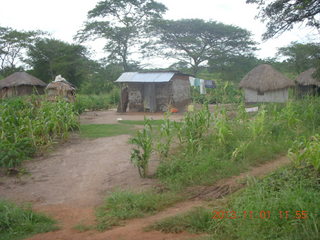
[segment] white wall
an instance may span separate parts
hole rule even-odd
[[[258,93],[256,90],[248,89],[244,89],[245,93],[245,101],[249,103],[252,102],[252,103],[259,102],[286,102],[288,99],[288,88],[284,89],[273,91],[264,92],[264,95],[258,95]]]

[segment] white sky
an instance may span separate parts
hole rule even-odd
[[[99,0],[4,0],[0,0],[0,26],[11,27],[20,30],[42,30],[51,33],[53,37],[64,41],[71,42],[73,37],[81,27],[87,16],[87,12],[93,8]],[[254,18],[257,13],[257,10],[254,5],[245,4],[245,0],[157,0],[167,6],[168,11],[164,18],[172,19],[191,18],[201,18],[207,20],[213,20],[228,24],[236,25],[252,32],[254,36],[254,40],[261,43],[261,35],[265,30],[264,24]],[[298,27],[292,31],[285,33],[278,38],[269,40],[263,43],[259,47],[261,50],[256,53],[259,58],[274,57],[278,47],[286,46],[293,41],[307,42],[314,38],[314,34],[311,29],[306,29],[302,27]],[[102,49],[102,41],[97,41],[86,44],[96,52],[96,58],[104,56]],[[157,62],[159,66],[165,64]]]

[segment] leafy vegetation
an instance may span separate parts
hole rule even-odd
[[[166,232],[178,232],[187,230],[193,233],[208,233],[212,236],[207,239],[214,239],[218,238],[229,239],[318,239],[319,234],[320,220],[318,214],[320,207],[320,196],[319,173],[311,168],[301,168],[289,167],[280,169],[261,180],[253,179],[249,180],[249,186],[241,192],[235,194],[223,204],[214,204],[212,209],[204,208],[197,208],[185,214],[165,219],[148,227],[148,229],[158,230]],[[215,215],[215,211],[221,213]]]
[[[239,103],[243,101],[243,94],[241,90],[235,85],[235,83],[229,81],[225,81],[217,80],[218,79],[214,80],[216,85],[216,88],[212,89],[206,89],[207,94],[200,94],[198,87],[196,88],[192,88],[192,98],[193,102],[203,104],[207,103],[210,104],[216,104],[223,103],[221,104],[234,103]]]
[[[135,130],[131,125],[110,124],[84,124],[80,125],[80,133],[81,137],[86,138],[93,138],[108,137],[126,134],[134,134]]]
[[[70,104],[62,100],[57,102],[51,102],[35,97],[29,98],[16,98],[5,100],[0,102],[0,167],[6,167],[10,168],[18,166],[22,161],[30,157],[35,153],[49,146],[59,139],[66,139],[69,135],[69,130],[74,130],[78,128],[78,116],[74,113],[72,104]]]
[[[118,104],[119,100],[119,90],[116,88],[109,93],[108,94],[92,95],[79,94],[76,96],[75,109],[79,114],[87,110],[95,111],[96,110],[106,110]]]
[[[199,111],[187,113],[182,121],[178,123],[163,124],[158,127],[162,130],[148,129],[148,135],[154,135],[154,144],[148,141],[148,146],[152,145],[148,151],[155,151],[159,153],[162,160],[157,169],[157,176],[161,181],[172,189],[178,190],[191,185],[212,183],[219,179],[239,173],[252,165],[258,164],[273,158],[277,155],[286,153],[296,139],[302,136],[308,137],[314,135],[319,129],[320,112],[318,106],[320,99],[309,99],[300,101],[290,102],[284,105],[280,104],[261,105],[258,113],[254,115],[246,112],[242,104],[231,115],[222,107],[216,108],[214,113],[210,113],[207,107]],[[142,142],[146,139],[142,138]]]
[[[130,139],[130,143],[134,144],[135,146],[132,150],[130,159],[134,166],[138,168],[139,175],[144,178],[147,177],[149,161],[152,153],[152,146],[153,142],[152,133],[151,134],[152,129],[151,124],[150,124],[148,119],[145,119],[144,129],[138,131],[136,135]]]
[[[153,214],[171,205],[176,202],[180,198],[178,196],[172,193],[158,193],[150,191],[138,193],[136,193],[129,191],[117,191],[112,193],[109,197],[107,197],[103,205],[97,209],[96,215],[98,222],[98,229],[103,230],[108,229],[112,227],[120,224],[122,220],[145,216],[148,215]]]
[[[0,236],[1,240],[14,240],[23,239],[37,233],[41,233],[55,230],[58,228],[55,226],[56,222],[50,218],[46,216],[32,211],[30,206],[18,206],[8,201],[0,200]]]

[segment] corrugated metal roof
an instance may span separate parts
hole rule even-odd
[[[169,82],[174,75],[176,73],[172,72],[158,72],[148,73],[130,72],[125,72],[115,81],[118,82],[163,82]]]

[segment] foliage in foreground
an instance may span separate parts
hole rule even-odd
[[[148,215],[153,214],[171,205],[176,202],[180,198],[178,196],[172,193],[159,193],[148,191],[146,192],[136,193],[129,191],[117,191],[112,193],[109,197],[107,197],[103,205],[97,209],[96,216],[97,216],[98,226],[97,226],[99,230],[104,230],[120,224],[122,220],[124,220],[138,217],[142,217]]]
[[[130,138],[130,143],[135,145],[135,146],[132,150],[130,159],[134,166],[138,168],[139,175],[144,178],[147,177],[149,161],[152,153],[152,146],[153,142],[152,133],[151,135],[152,128],[150,123],[149,120],[145,119],[145,121],[144,128],[136,133],[136,135]]]
[[[78,129],[78,117],[73,110],[73,105],[62,100],[57,102],[50,102],[33,96],[30,98],[14,98],[0,102],[0,167],[6,167],[10,168],[18,166],[22,161],[30,157],[35,153],[45,147],[48,147],[58,139],[66,139],[69,135],[69,130]]]
[[[29,206],[20,207],[7,201],[0,200],[0,240],[16,240],[25,238],[34,234],[56,230],[55,221],[51,219],[44,215],[37,213],[33,212]]]
[[[307,99],[294,102],[290,102],[285,105],[277,104],[263,105],[259,107],[259,112],[255,114],[246,113],[244,107],[240,105],[236,113],[230,115],[222,108],[216,108],[214,113],[211,113],[205,108],[198,112],[187,114],[182,122],[178,124],[174,123],[170,125],[170,130],[173,137],[172,141],[178,144],[168,146],[169,152],[168,157],[163,158],[157,170],[157,175],[160,180],[172,189],[182,189],[186,186],[213,183],[219,179],[237,174],[245,170],[250,166],[264,162],[280,154],[285,154],[292,145],[294,141],[298,139],[302,136],[309,137],[313,135],[319,131],[320,113],[319,105],[320,99]],[[158,142],[163,142],[163,137],[158,140]],[[158,151],[156,144],[153,148]]]
[[[185,214],[169,218],[156,223],[147,228],[167,232],[178,232],[186,230],[193,233],[207,233],[212,234],[212,239],[242,239],[246,240],[255,239],[318,239],[319,235],[320,223],[319,210],[320,212],[320,192],[319,173],[312,168],[300,168],[288,167],[290,168],[280,169],[262,180],[251,179],[249,186],[243,191],[234,195],[231,199],[228,200],[227,206],[217,206],[213,209],[199,208],[193,210]],[[217,216],[212,210],[220,212]],[[232,213],[236,213],[236,219]]]

